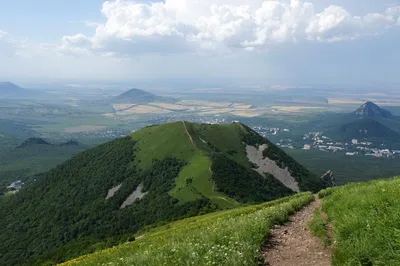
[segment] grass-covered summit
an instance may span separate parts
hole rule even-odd
[[[126,241],[132,234],[149,226],[161,225],[174,220],[217,210],[237,207],[244,203],[260,203],[303,191],[309,190],[316,191],[324,186],[319,179],[270,142],[241,123],[235,123],[227,125],[200,125],[182,121],[174,123],[147,127],[128,136],[99,146],[81,153],[52,170],[44,174],[14,196],[0,200],[0,248],[0,265],[39,264],[47,261],[54,263],[61,261]]]

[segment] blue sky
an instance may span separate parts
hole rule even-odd
[[[381,83],[400,84],[400,78],[397,73],[400,52],[397,47],[400,42],[400,0],[362,0],[331,0],[246,0],[168,0],[164,2],[152,3],[148,1],[114,0],[108,2],[97,0],[71,0],[67,1],[37,0],[0,1],[0,80],[47,82],[52,80],[97,81],[114,82],[158,79],[213,80],[241,85],[251,82],[259,85],[286,84],[358,84]]]
[[[103,2],[103,0],[47,0],[23,0],[1,1],[0,16],[0,27],[1,29],[21,38],[28,38],[33,41],[38,42],[51,42],[58,41],[62,35],[72,35],[81,32],[88,34],[92,33],[92,29],[85,27],[84,21],[100,21],[104,19],[99,11]]]

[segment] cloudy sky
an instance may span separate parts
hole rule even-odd
[[[261,84],[341,84],[400,83],[399,67],[400,57],[400,0],[255,0],[166,0],[162,2],[118,0],[114,1],[88,0],[16,0],[10,1],[0,0],[0,79],[17,81],[22,80],[61,80],[121,81],[177,79],[194,80],[216,80],[243,83],[249,82]]]

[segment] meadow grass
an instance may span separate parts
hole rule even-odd
[[[272,202],[258,205],[244,207],[198,217],[194,217],[173,223],[169,226],[162,228],[166,229],[153,232],[138,240],[78,258],[67,262],[62,265],[195,265],[257,265],[260,249],[273,225],[285,222],[289,215],[300,209],[314,199],[311,193],[302,193],[297,195]]]
[[[135,159],[139,164],[142,169],[149,169],[152,165],[154,159],[163,159],[166,157],[171,157],[183,160],[190,160],[196,152],[196,151],[186,133],[182,122],[177,122],[145,128],[132,134],[132,138],[138,142],[136,145],[137,150]]]
[[[322,199],[330,195],[335,191],[335,187],[331,187],[324,189],[320,191],[319,191],[317,195],[319,199]]]
[[[327,221],[324,220],[319,209],[315,209],[312,219],[308,222],[308,226],[309,230],[323,242],[326,247],[330,244],[330,241],[327,230]]]
[[[196,134],[193,129],[194,124],[185,122],[189,133],[193,139],[194,145],[192,144],[182,121],[178,122],[146,128],[132,134],[132,138],[138,142],[136,146],[137,150],[135,160],[143,170],[151,167],[154,158],[161,159],[168,157],[173,157],[187,161],[188,163],[182,170],[176,180],[176,184],[169,194],[184,203],[205,197],[210,199],[221,208],[231,208],[240,204],[237,201],[225,195],[224,193],[218,192],[212,179],[210,170],[211,164],[210,154],[205,145]],[[234,129],[229,130],[229,136],[233,135]],[[223,127],[231,129],[233,126],[227,125]],[[215,134],[217,136],[224,138],[228,136]],[[242,143],[238,139],[237,143]],[[231,147],[232,149],[238,147]],[[221,133],[220,131],[215,133]]]
[[[334,244],[333,265],[400,265],[400,178],[397,177],[392,179],[375,181],[367,183],[363,183],[353,184],[335,189],[332,194],[323,199],[323,209],[327,214],[333,225],[334,231]]]
[[[182,202],[186,202],[205,197],[210,199],[221,208],[225,209],[234,207],[240,205],[237,201],[227,196],[223,193],[216,191],[214,182],[211,178],[210,168],[211,166],[211,159],[207,156],[203,155],[199,153],[193,156],[189,163],[181,171],[176,179],[176,184],[174,188],[170,193],[170,195],[178,199]]]

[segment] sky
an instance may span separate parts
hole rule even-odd
[[[47,82],[58,80],[69,82],[133,82],[141,80],[182,80],[196,82],[210,80],[216,83],[269,85],[276,84],[298,85],[303,84],[400,84],[399,66],[400,52],[400,0],[277,0],[188,0],[142,1],[118,0],[109,1],[93,0],[35,0],[0,0],[0,80],[19,82]]]

